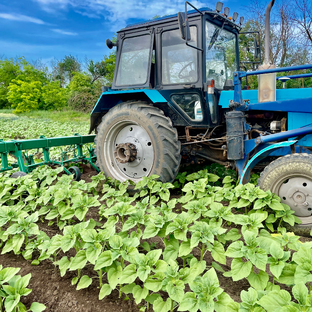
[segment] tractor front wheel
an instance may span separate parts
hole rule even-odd
[[[107,176],[121,181],[130,180],[137,182],[141,180],[143,176],[149,176],[155,174],[159,176],[162,182],[166,182],[173,181],[178,171],[181,159],[180,152],[181,143],[178,140],[177,131],[172,125],[171,120],[163,114],[161,110],[146,103],[141,102],[128,102],[122,103],[112,108],[103,118],[101,123],[98,128],[97,135],[95,140],[96,144],[97,163],[99,167]]]
[[[273,193],[277,194],[281,199],[281,202],[289,205],[292,210],[294,210],[295,214],[303,223],[290,228],[290,229],[300,235],[309,235],[312,225],[312,155],[306,154],[291,154],[277,159],[267,166],[261,174],[257,185],[264,190],[269,190]]]

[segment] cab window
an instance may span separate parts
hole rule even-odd
[[[166,31],[162,33],[162,84],[177,84],[197,82],[198,78],[198,54],[197,50],[186,45],[184,40],[181,37],[179,29],[174,30]],[[190,29],[191,37],[190,44],[197,46],[197,28],[193,25]]]
[[[124,39],[122,46],[121,54],[117,73],[116,84],[118,86],[141,85],[145,84],[147,81],[149,62],[150,58],[151,44],[151,35],[144,35],[138,37],[128,38]]]
[[[223,89],[225,84],[226,80],[233,80],[233,73],[237,71],[236,48],[236,36],[232,33],[213,24],[207,21],[206,24],[206,77],[207,81],[213,79],[214,79],[215,83],[215,87],[219,89]]]

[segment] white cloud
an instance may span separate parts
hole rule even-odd
[[[11,20],[24,22],[28,22],[38,24],[46,24],[45,22],[37,18],[30,17],[25,15],[18,14],[0,13],[0,18]]]
[[[78,35],[77,33],[73,32],[66,31],[59,29],[50,29],[53,31],[60,34],[74,36]]]
[[[184,11],[185,0],[176,0],[172,1],[164,0],[155,1],[145,0],[134,1],[128,0],[109,0],[111,1],[103,0],[32,0],[39,3],[45,10],[50,11],[55,10],[55,8],[59,9],[74,8],[76,12],[91,18],[103,17],[110,22],[114,23],[112,26],[113,30],[116,31],[128,24],[128,20],[138,18],[147,20],[152,18],[156,15],[164,16],[177,13],[179,11]],[[207,6],[207,3],[198,0],[191,3],[197,7],[202,7]],[[216,6],[213,3],[212,10]],[[190,6],[188,9],[193,10]]]

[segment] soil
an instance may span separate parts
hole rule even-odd
[[[37,266],[31,265],[31,261],[27,261],[20,255],[16,255],[12,252],[4,255],[0,254],[0,264],[4,267],[17,267],[22,268],[18,274],[23,275],[31,273],[31,278],[29,286],[33,292],[27,296],[22,298],[22,302],[29,308],[32,302],[39,302],[45,304],[47,308],[45,311],[50,312],[131,312],[135,312],[139,311],[139,307],[134,301],[131,295],[126,299],[124,294],[120,299],[118,291],[114,290],[111,294],[100,301],[98,298],[99,290],[97,277],[92,270],[87,268],[81,271],[81,275],[87,275],[93,278],[93,282],[88,288],[77,291],[75,286],[71,285],[71,281],[76,273],[67,271],[64,277],[61,277],[58,268],[55,268],[52,262],[48,260],[43,261]],[[224,277],[222,273],[217,272],[221,287],[237,302],[240,302],[240,291],[249,289],[249,282],[245,279],[235,282],[230,278]],[[46,233],[51,237],[62,232],[55,226],[48,226],[46,222],[39,224],[40,229]],[[89,183],[92,176],[97,174],[95,170],[84,164],[83,168],[82,179]],[[92,218],[97,221],[100,221],[97,212],[97,208],[91,208],[88,213],[86,219]],[[157,244],[157,248],[161,248],[163,243],[157,236],[147,242]],[[211,266],[213,259],[208,251],[204,258],[209,266]],[[231,259],[227,259],[226,265],[221,265],[226,271],[230,270]],[[195,251],[194,256],[199,258],[200,254]],[[102,283],[107,283],[104,277]],[[63,255],[59,254],[60,259]],[[149,312],[154,311],[150,308]],[[172,196],[177,197],[177,195]]]

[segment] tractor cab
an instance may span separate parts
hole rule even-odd
[[[172,121],[174,126],[213,127],[219,123],[218,102],[221,90],[234,90],[233,79],[233,73],[239,69],[238,36],[240,25],[235,23],[234,15],[237,19],[237,13],[234,14],[233,18],[229,17],[227,7],[221,15],[219,2],[215,11],[208,8],[197,9],[187,12],[155,19],[144,23],[128,26],[118,32],[117,41],[117,51],[116,66],[112,90],[125,90],[152,89],[158,91],[165,101],[155,103]]]

